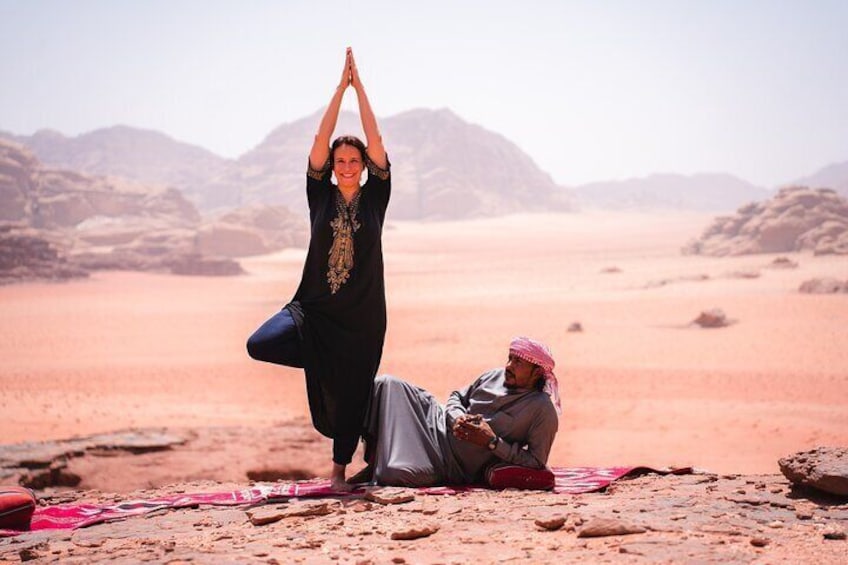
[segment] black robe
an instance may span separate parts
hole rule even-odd
[[[386,308],[381,234],[391,189],[390,173],[367,160],[368,179],[350,205],[345,205],[338,188],[331,182],[331,165],[329,161],[320,172],[309,168],[307,175],[307,197],[310,211],[311,239],[300,285],[288,307],[297,325],[301,342],[309,403],[313,424],[320,433],[333,439],[333,462],[344,465],[350,462],[362,432],[375,376],[380,363],[386,328]]]

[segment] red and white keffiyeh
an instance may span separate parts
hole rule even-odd
[[[542,343],[527,337],[520,336],[513,339],[510,344],[510,353],[524,360],[540,367],[543,371],[545,380],[544,391],[550,396],[558,414],[561,414],[561,405],[558,387],[558,381],[553,371],[555,363],[550,350],[546,345]]]

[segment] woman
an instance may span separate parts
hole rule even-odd
[[[300,285],[291,302],[259,328],[247,341],[248,353],[255,359],[305,369],[309,404],[314,426],[322,434],[333,439],[332,487],[341,490],[351,489],[345,479],[345,471],[352,458],[361,434],[374,380],[381,358],[386,326],[386,311],[381,240],[382,228],[390,194],[390,166],[374,116],[358,73],[352,51],[348,48],[341,80],[322,119],[310,153],[307,175],[307,197],[310,213],[311,239]],[[330,143],[344,93],[349,85],[355,89],[367,147],[357,137],[343,136]],[[360,187],[361,175],[367,167],[368,181]],[[335,175],[337,186],[331,182],[331,171]]]

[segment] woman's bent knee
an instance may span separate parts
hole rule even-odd
[[[255,336],[251,336],[246,342],[246,346],[247,352],[250,357],[255,360],[264,361],[266,360],[262,354],[262,348],[254,337]]]

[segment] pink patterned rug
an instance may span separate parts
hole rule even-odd
[[[285,484],[263,484],[235,491],[212,493],[190,493],[145,500],[134,500],[116,504],[103,505],[91,504],[73,504],[38,507],[33,514],[30,531],[82,528],[96,524],[144,514],[163,509],[174,509],[206,505],[229,506],[265,504],[295,498],[348,497],[361,495],[365,490],[360,489],[351,493],[334,491],[330,486],[329,480],[319,479]],[[643,467],[570,467],[552,469],[557,479],[553,492],[560,494],[578,494],[601,490],[614,481],[625,476],[645,473],[676,474],[689,473],[692,469],[660,470]],[[419,489],[420,494],[437,495],[450,495],[477,490],[484,487],[432,487]],[[0,529],[0,537],[14,536],[22,533],[21,531]]]

